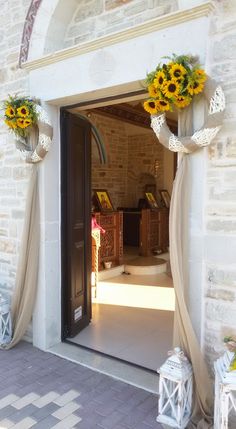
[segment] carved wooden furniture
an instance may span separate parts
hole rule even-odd
[[[93,228],[91,232],[92,238],[92,274],[94,275],[94,279],[92,275],[92,285],[95,288],[94,295],[96,297],[97,288],[98,278],[99,258],[99,251],[101,239],[100,232],[101,231],[97,228]]]
[[[143,256],[147,256],[152,254],[153,249],[157,248],[162,250],[164,252],[168,251],[169,242],[169,210],[166,208],[161,208],[153,210],[149,209],[143,209],[141,214],[140,231],[140,249],[139,253]]]
[[[123,257],[123,214],[121,211],[106,213],[102,213],[98,212],[94,214],[97,222],[101,227],[105,229],[105,234],[101,234],[100,241],[100,246],[98,258],[98,267],[99,271],[104,269],[104,262],[111,261],[113,267],[121,264]]]
[[[141,211],[128,210],[128,211],[124,210],[126,211],[123,211],[123,239],[124,245],[133,246],[139,247],[140,235],[140,225]]]

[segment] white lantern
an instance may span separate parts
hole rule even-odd
[[[0,294],[0,345],[2,345],[6,344],[10,342],[12,338],[12,328],[11,319],[10,308],[8,299],[3,298]]]
[[[161,423],[168,425],[175,428],[181,429],[185,429],[190,419],[192,406],[192,392],[193,388],[192,386],[193,380],[192,366],[180,348],[176,347],[173,351],[169,352],[170,357],[166,361],[161,367],[159,371],[160,376],[159,383],[159,414],[156,420]]]
[[[226,351],[223,356],[218,359],[214,364],[215,374],[215,400],[214,423],[214,429],[228,429],[228,421],[230,413],[232,412],[236,413],[236,370],[230,371],[230,366],[231,362],[234,357],[234,352]]]

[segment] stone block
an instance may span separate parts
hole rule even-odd
[[[226,220],[217,219],[213,220],[208,220],[206,226],[209,231],[223,232],[227,234],[231,233],[236,234],[236,219],[235,221],[231,220]]]
[[[0,178],[3,179],[9,179],[12,175],[12,169],[9,167],[0,167]]]
[[[75,22],[80,22],[85,20],[91,17],[99,15],[103,12],[103,0],[95,0],[91,1],[87,1],[86,4],[81,4],[77,10],[77,12],[75,16]]]
[[[235,319],[236,304],[230,306],[228,302],[227,303],[227,304],[217,301],[217,300],[213,302],[212,300],[206,302],[206,318],[208,319],[217,321],[226,324],[232,324],[232,323]]]
[[[1,239],[0,242],[0,252],[6,253],[10,253],[15,254],[16,252],[16,244],[14,240],[8,239]]]
[[[207,204],[206,209],[206,213],[211,216],[224,216],[235,217],[236,219],[236,203],[231,203],[230,201],[227,203],[219,201],[219,203],[218,204],[210,202]]]
[[[95,27],[95,22],[94,20],[90,20],[82,23],[80,23],[71,27],[68,32],[67,37],[72,38],[70,37],[75,37],[81,35],[87,34],[91,34],[93,31]]]
[[[215,186],[211,186],[209,190],[209,200],[212,201],[231,202],[236,202],[236,189],[228,189],[222,186],[221,187]]]
[[[213,57],[215,61],[222,62],[225,60],[227,61],[230,59],[236,59],[236,34],[228,34],[230,35],[226,35],[220,40],[215,42],[213,49]]]
[[[23,166],[19,167],[14,167],[13,170],[13,179],[16,180],[23,180],[28,178],[29,176],[29,167],[27,166]]]
[[[133,2],[133,4],[135,0],[105,0],[105,10],[110,10],[116,8],[121,7],[127,4]]]
[[[209,266],[207,269],[207,278],[209,282],[213,284],[218,285],[221,287],[226,286],[227,288],[230,287],[235,287],[236,289],[236,269],[233,267],[215,267],[217,266],[211,267]]]
[[[232,291],[221,289],[209,287],[207,290],[206,295],[207,298],[211,298],[216,300],[220,300],[234,302],[235,298],[235,293]]]
[[[124,11],[124,15],[127,16],[131,16],[136,15],[143,12],[147,10],[148,6],[148,0],[139,0],[141,1],[137,1],[132,5],[128,6]]]

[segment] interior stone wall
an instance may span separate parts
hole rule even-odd
[[[151,130],[148,132],[140,127],[140,134],[129,135],[128,129],[122,121],[117,120],[94,113],[90,113],[90,119],[97,127],[102,138],[107,154],[108,160],[107,164],[99,164],[95,150],[93,150],[92,163],[92,189],[107,189],[115,207],[137,207],[138,199],[145,195],[141,195],[140,182],[142,176],[146,175],[147,179],[147,183],[156,183],[160,190],[163,186],[163,177],[164,173],[163,160],[163,148],[159,143]],[[154,163],[155,159],[158,163],[157,174],[155,178]]]

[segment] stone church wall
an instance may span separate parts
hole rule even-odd
[[[178,8],[177,0],[93,0],[85,1],[81,1],[74,14],[73,20],[67,30],[65,38],[65,47],[69,47],[79,43],[81,43],[130,28],[154,18],[176,11]]]
[[[212,23],[211,33],[209,39],[209,72],[213,78],[222,83],[226,98],[226,110],[223,128],[208,151],[207,191],[205,209],[205,226],[206,230],[205,247],[205,270],[204,293],[205,318],[204,325],[204,337],[203,341],[208,361],[212,362],[222,350],[222,339],[225,334],[236,333],[236,211],[236,75],[236,30],[235,26],[236,12],[236,2],[232,0],[227,0],[220,2],[214,1],[217,8]]]
[[[0,133],[0,292],[11,291],[14,286],[17,260],[24,216],[25,201],[30,167],[24,164],[15,148],[13,135],[9,134],[1,118]],[[26,71],[18,68],[19,53],[24,23],[28,8],[30,4],[30,0],[14,0],[10,1],[0,0],[0,13],[0,46],[1,50],[0,57],[0,103],[10,94],[15,94],[28,95],[28,77]]]

